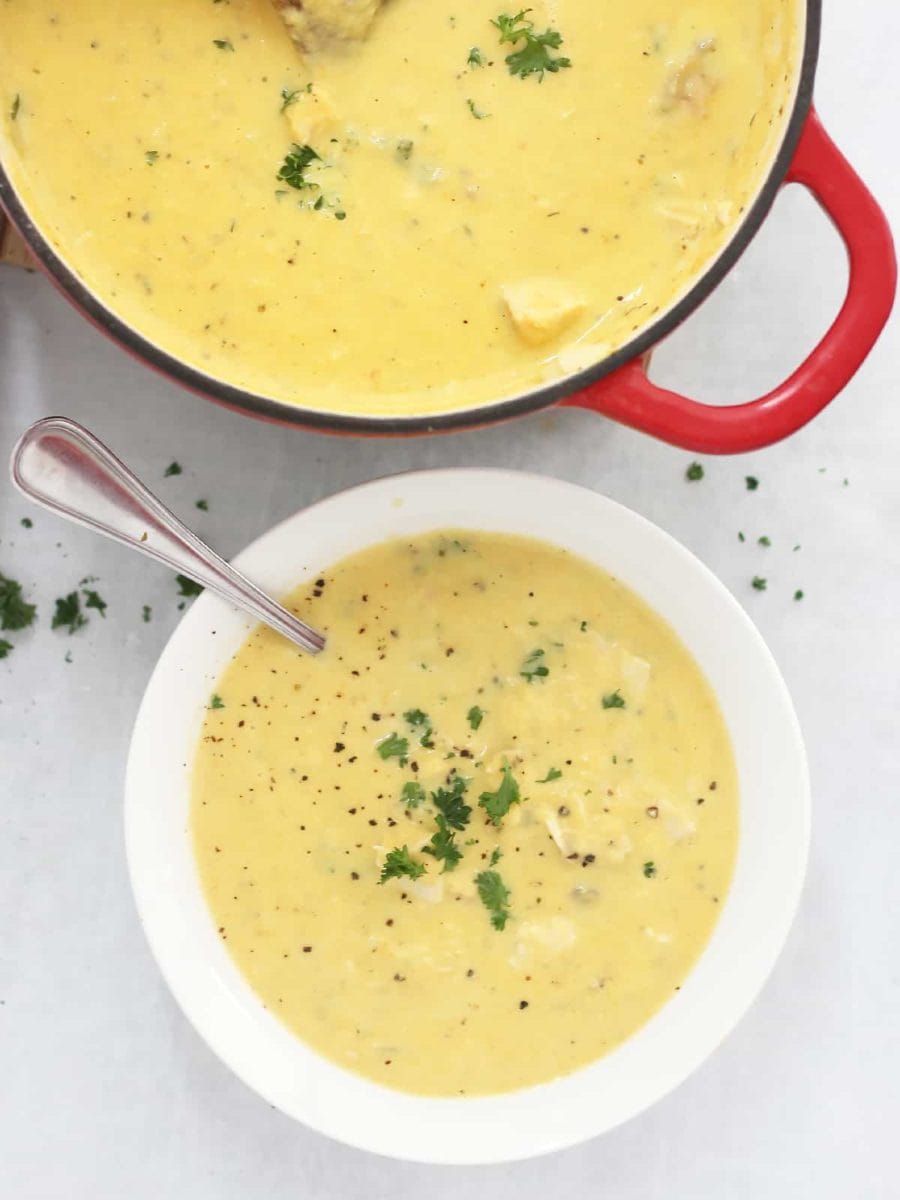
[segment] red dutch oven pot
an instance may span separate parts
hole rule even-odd
[[[324,412],[250,393],[199,371],[164,352],[106,308],[58,256],[27,211],[0,162],[0,202],[48,276],[94,324],[149,365],[201,395],[257,417],[331,433],[401,435],[472,428],[559,405],[588,409],[685,449],[708,453],[736,453],[759,449],[789,436],[817,415],[849,382],[872,348],[891,311],[896,289],[896,261],[890,228],[876,201],[825,131],[811,103],[819,40],[821,0],[807,0],[805,40],[794,107],[770,173],[729,242],[681,300],[623,347],[593,367],[517,397],[450,413],[384,417]],[[647,353],[704,300],[736,262],[760,226],[782,185],[794,182],[806,187],[831,219],[846,248],[849,260],[849,283],[843,305],[824,337],[792,375],[767,394],[737,406],[709,406],[651,383],[645,371]]]

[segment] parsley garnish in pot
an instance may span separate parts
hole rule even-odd
[[[537,678],[543,678],[549,675],[549,668],[543,663],[544,653],[544,649],[536,649],[529,654],[522,666],[519,673],[523,677],[530,683]]]
[[[403,803],[410,809],[418,807],[426,798],[426,793],[424,787],[416,781],[408,781],[403,786],[401,797]]]
[[[687,481],[698,481],[703,479],[704,475],[704,469],[701,463],[694,461],[687,468],[685,473]]]
[[[549,51],[559,49],[563,40],[559,32],[548,28],[542,33],[535,33],[533,21],[526,18],[531,8],[518,11],[515,15],[500,14],[492,23],[499,32],[501,45],[521,43],[518,48],[506,57],[505,61],[511,74],[524,78],[532,74],[537,74],[540,82],[545,72],[556,73],[561,69],[571,67],[571,60],[562,56],[553,57]]]
[[[502,769],[503,777],[497,790],[493,792],[483,792],[479,799],[479,805],[485,810],[493,825],[499,826],[502,818],[506,816],[512,804],[519,803],[521,798],[518,785],[509,766],[505,764]]]
[[[52,629],[66,628],[70,635],[87,624],[87,619],[81,611],[79,596],[77,592],[72,592],[64,597],[56,598],[55,609],[51,624]]]
[[[510,914],[509,909],[510,892],[504,884],[499,873],[494,870],[486,870],[481,872],[476,876],[475,881],[480,899],[491,915],[491,922],[495,929],[500,930],[504,929]]]
[[[379,755],[385,761],[391,758],[398,758],[401,766],[405,765],[408,759],[409,745],[408,739],[393,732],[377,744],[376,748]]]
[[[379,883],[383,884],[388,880],[405,876],[415,880],[425,874],[426,867],[412,859],[407,844],[388,852],[383,865]]]
[[[447,788],[439,788],[431,794],[432,803],[440,815],[452,829],[462,831],[469,822],[471,814],[471,807],[464,802],[464,794],[468,785],[468,781],[460,775],[455,775]]]
[[[437,819],[438,830],[432,837],[430,843],[423,848],[423,852],[433,856],[437,860],[443,863],[443,873],[454,869],[462,857],[462,853],[457,847],[454,833],[443,816],[439,815]]]
[[[626,703],[618,689],[613,692],[602,697],[602,707],[605,709],[625,709]]]
[[[276,177],[295,190],[300,190],[319,187],[318,185],[306,179],[305,172],[314,162],[321,161],[319,155],[311,146],[294,144],[291,150],[286,156]]]
[[[476,732],[482,723],[484,715],[484,711],[479,706],[472,706],[467,713],[467,720],[471,729]]]
[[[24,602],[21,586],[17,581],[8,578],[0,574],[0,629],[11,631],[15,631],[28,627],[34,620],[37,606]]]

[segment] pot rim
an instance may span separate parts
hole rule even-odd
[[[592,385],[648,351],[686,319],[710,295],[738,261],[762,225],[787,174],[811,107],[820,41],[822,0],[805,0],[804,48],[800,59],[792,112],[785,126],[783,139],[757,195],[728,241],[685,293],[653,322],[603,360],[580,371],[512,397],[444,413],[378,416],[374,414],[336,413],[279,400],[237,387],[189,365],[145,337],[108,307],[65,262],[31,216],[0,159],[0,203],[45,274],[80,312],[111,340],[161,374],[203,398],[259,418],[312,431],[344,434],[402,435],[459,431],[496,423],[545,409]]]

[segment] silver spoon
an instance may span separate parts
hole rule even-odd
[[[12,481],[22,494],[51,511],[109,537],[193,579],[278,632],[309,653],[316,654],[324,648],[325,637],[302,622],[214,552],[188,528],[96,437],[76,422],[63,417],[47,417],[33,424],[19,439],[13,451],[10,466]]]

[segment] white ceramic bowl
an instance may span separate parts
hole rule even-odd
[[[449,526],[525,534],[554,542],[605,568],[636,591],[669,621],[692,652],[716,691],[732,738],[741,786],[741,833],[735,877],[711,941],[681,989],[649,1023],[610,1055],[568,1076],[532,1088],[491,1097],[435,1100],[390,1090],[351,1074],[316,1054],[263,1008],[219,940],[199,886],[188,828],[191,762],[211,687],[244,639],[252,624],[210,593],[200,596],[172,636],[150,680],[134,729],[126,784],[126,840],[133,890],[151,948],[181,1008],[215,1053],[246,1083],[279,1109],[331,1137],[388,1156],[435,1163],[483,1163],[519,1159],[572,1145],[612,1128],[667,1094],[706,1058],[746,1011],[771,970],[795,913],[805,868],[809,829],[809,789],[803,744],[789,696],[771,655],[738,603],[698,560],[648,521],[589,490],[549,478],[507,471],[453,470],[407,474],[362,485],[316,504],[265,534],[235,560],[243,571],[276,594],[285,593],[346,555],[381,540]]]

